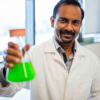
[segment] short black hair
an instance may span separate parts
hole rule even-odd
[[[84,16],[84,12],[82,8],[81,7],[80,3],[76,0],[60,0],[55,6],[53,10],[53,16],[55,20],[57,12],[57,11],[59,7],[63,4],[68,5],[73,5],[77,6],[81,9],[82,15],[81,22],[83,20]]]

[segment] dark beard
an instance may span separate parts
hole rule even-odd
[[[75,34],[75,33],[71,31],[65,30],[60,29],[59,31],[60,35],[63,34],[69,34],[73,36],[74,38]],[[68,44],[72,42],[73,40],[68,41],[64,41],[62,40],[63,43]]]

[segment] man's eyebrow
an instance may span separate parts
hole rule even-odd
[[[64,17],[60,17],[59,20],[62,19],[66,21],[67,22],[70,20]],[[72,22],[76,22],[81,23],[81,20],[77,19],[73,20],[72,21]]]
[[[65,19],[63,20],[68,21],[68,19],[64,17],[60,17],[59,19]]]
[[[82,22],[80,20],[76,19],[77,20],[73,20],[73,22]]]

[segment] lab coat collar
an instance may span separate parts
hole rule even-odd
[[[45,48],[45,52],[50,53],[56,53],[57,51],[54,44],[54,38],[53,38],[46,44]],[[75,40],[77,51],[76,52],[82,56],[85,56],[86,55],[84,50],[82,46],[79,44],[77,40]]]

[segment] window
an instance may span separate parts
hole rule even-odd
[[[0,0],[0,63],[3,59],[2,60],[2,55],[5,48],[6,50],[7,46],[8,41],[12,40],[9,38],[9,31],[10,29],[25,28],[25,0]]]
[[[54,34],[53,29],[52,27],[51,29],[50,21],[50,17],[51,17],[53,12],[53,8],[58,1],[59,0],[35,0],[35,24],[36,22],[35,26],[36,25],[35,29],[36,27],[36,31],[35,40],[36,44],[39,44],[43,42],[47,41],[52,38],[53,34]]]
[[[48,0],[35,0],[35,44],[41,44],[43,42],[47,41],[52,38],[53,34],[54,34],[53,29],[52,27],[51,29],[50,21],[50,17],[51,17],[53,13],[53,9],[55,5],[59,0],[52,0],[54,1]],[[81,39],[82,33],[82,27],[81,29],[79,38],[80,37]],[[81,3],[79,4],[82,4],[82,0],[77,0]]]
[[[100,7],[99,9],[100,0],[95,0],[95,3],[94,0],[89,1],[91,0],[82,0],[83,2],[83,8],[85,12],[85,16],[83,26],[83,37],[82,35],[83,39],[83,42],[87,42],[85,43],[90,42],[100,42],[100,27],[99,29],[100,23],[99,17],[100,15]]]

